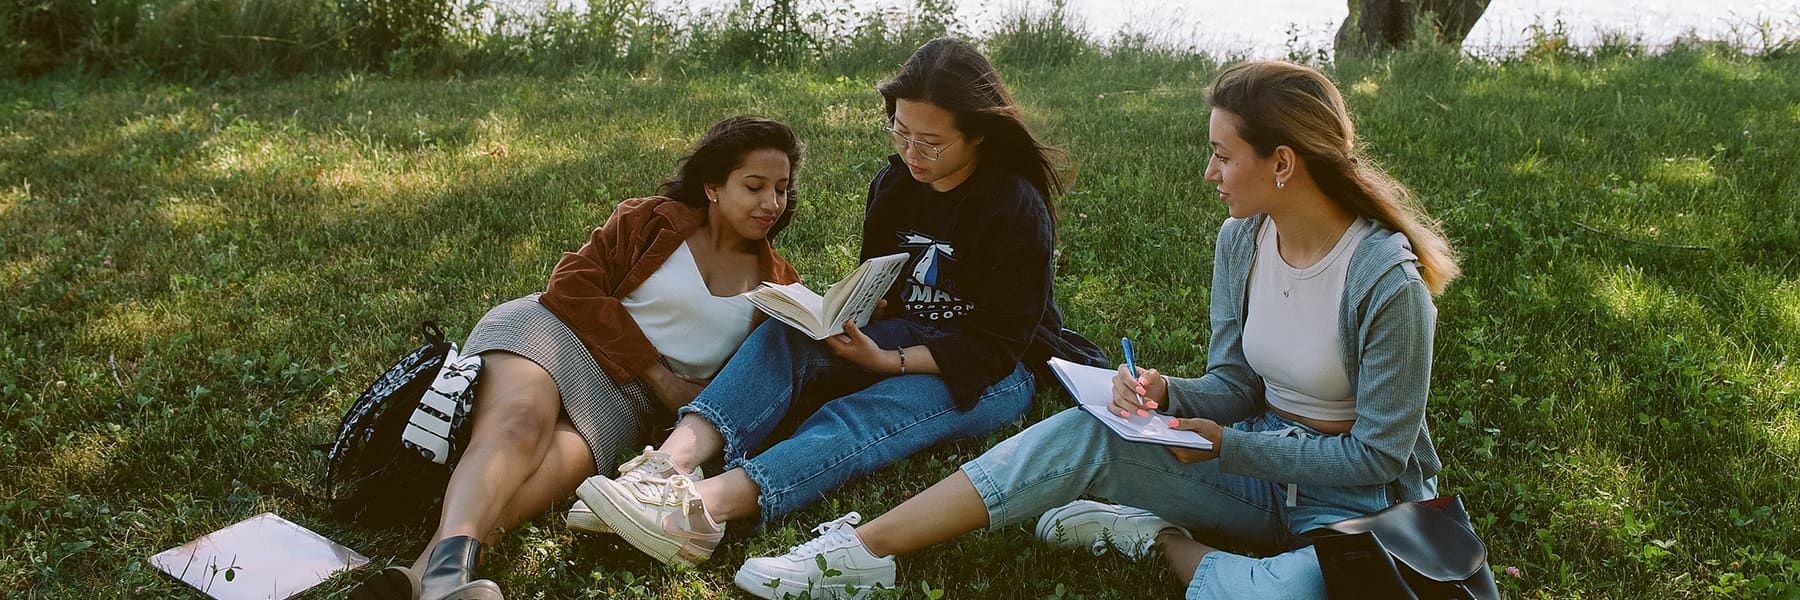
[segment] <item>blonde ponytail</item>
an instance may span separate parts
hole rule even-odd
[[[1278,146],[1287,145],[1300,157],[1322,191],[1345,209],[1406,235],[1418,260],[1419,271],[1431,293],[1440,295],[1460,271],[1455,252],[1441,231],[1441,225],[1417,204],[1409,189],[1366,158],[1356,146],[1355,132],[1340,92],[1324,75],[1311,67],[1280,61],[1259,61],[1236,64],[1221,72],[1206,92],[1210,106],[1239,116],[1240,134],[1262,157],[1271,156]]]

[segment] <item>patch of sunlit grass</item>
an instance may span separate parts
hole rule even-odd
[[[1668,157],[1652,165],[1648,171],[1651,177],[1665,183],[1685,183],[1699,185],[1713,183],[1717,176],[1713,168],[1711,160],[1693,157]]]
[[[1694,299],[1657,282],[1646,276],[1642,269],[1629,265],[1603,267],[1595,286],[1595,293],[1600,301],[1618,317],[1637,322],[1662,322],[1671,321],[1689,323],[1706,322],[1706,313]]]

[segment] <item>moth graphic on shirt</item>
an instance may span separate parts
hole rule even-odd
[[[974,309],[973,305],[955,294],[956,282],[944,280],[944,270],[956,260],[954,247],[949,243],[912,231],[899,232],[900,242],[898,247],[909,250],[922,249],[905,283],[902,295],[903,311],[930,320],[942,320],[958,318],[967,314]]]

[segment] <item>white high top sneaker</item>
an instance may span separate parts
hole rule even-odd
[[[814,599],[864,598],[878,586],[893,590],[896,569],[893,557],[875,557],[856,534],[853,527],[861,521],[859,513],[852,512],[840,518],[821,524],[813,530],[821,536],[793,548],[783,556],[748,559],[733,578],[737,586],[755,596],[771,600],[788,595],[797,596],[809,592]]]

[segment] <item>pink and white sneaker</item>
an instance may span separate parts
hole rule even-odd
[[[694,488],[694,479],[679,469],[665,453],[646,448],[643,454],[619,467],[622,475],[613,480],[598,476],[589,478],[576,491],[582,502],[608,528],[639,550],[666,564],[673,562],[694,565],[708,559],[723,537],[724,526],[711,518]]]

